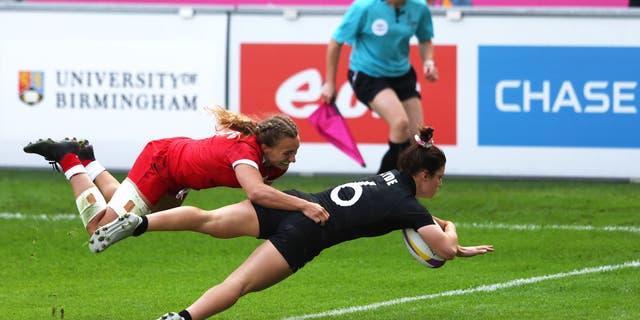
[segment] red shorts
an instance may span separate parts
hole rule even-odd
[[[153,140],[147,144],[137,158],[128,174],[128,178],[135,184],[139,191],[151,205],[156,205],[161,198],[166,195],[175,197],[180,190],[175,184],[168,170],[167,158],[168,148],[172,139]]]

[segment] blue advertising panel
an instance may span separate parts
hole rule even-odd
[[[640,47],[484,46],[479,46],[478,138],[479,145],[490,146],[594,147],[640,148],[640,140]]]

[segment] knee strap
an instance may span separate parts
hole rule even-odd
[[[103,196],[97,187],[91,187],[81,193],[76,200],[76,203],[80,216],[85,227],[97,214],[106,209],[107,205],[105,200]]]
[[[151,211],[149,207],[142,198],[137,188],[130,179],[125,179],[114,193],[108,204],[108,206],[114,210],[119,216],[123,216],[125,213],[130,212],[139,216],[148,215]]]

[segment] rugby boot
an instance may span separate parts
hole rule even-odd
[[[37,154],[43,156],[57,171],[61,171],[57,165],[67,153],[73,153],[77,155],[80,151],[80,143],[76,138],[70,139],[71,138],[66,138],[60,141],[57,141],[50,139],[39,139],[38,141],[30,143],[23,148],[23,152]]]
[[[136,228],[142,222],[142,218],[132,213],[125,213],[124,215],[119,217],[113,221],[97,229],[91,236],[89,242],[89,248],[92,252],[97,253],[104,251],[110,246],[119,241],[133,235]]]
[[[91,161],[95,161],[95,157],[93,147],[89,142],[88,140],[82,139],[78,141],[80,146],[80,149],[78,153],[77,152],[78,157],[81,161],[85,161],[87,160]]]
[[[165,314],[156,320],[184,320],[184,318],[177,313],[173,312],[171,312]]]

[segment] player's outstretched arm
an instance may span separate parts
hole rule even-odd
[[[301,211],[308,217],[318,223],[323,223],[327,221],[329,217],[329,213],[320,205],[285,193],[264,183],[259,171],[250,165],[240,164],[235,167],[236,176],[240,184],[250,201],[269,208],[294,211]]]
[[[482,255],[494,251],[493,245],[480,245],[478,246],[470,246],[466,247],[462,246],[458,246],[457,253],[456,255],[459,257],[472,257],[478,255]]]

